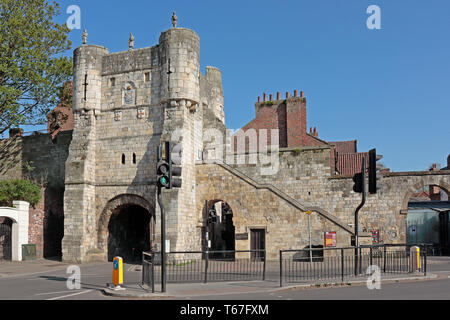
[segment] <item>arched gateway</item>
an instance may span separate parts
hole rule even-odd
[[[143,251],[148,251],[153,246],[154,240],[154,220],[154,208],[149,202],[140,196],[128,194],[124,194],[116,197],[109,201],[105,207],[99,219],[98,230],[98,248],[104,252],[109,262],[116,256],[122,257],[125,262],[136,262],[140,261]]]

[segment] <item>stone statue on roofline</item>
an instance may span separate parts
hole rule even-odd
[[[173,12],[172,19],[172,23],[174,28],[178,27],[177,26],[177,17],[175,12]]]
[[[85,28],[82,34],[82,43],[84,46],[87,42],[87,38],[88,34],[86,29]]]

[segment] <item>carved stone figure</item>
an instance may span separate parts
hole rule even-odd
[[[177,26],[177,17],[175,12],[173,12],[172,19],[172,23],[174,28],[178,27]]]
[[[88,34],[86,29],[85,28],[82,34],[82,43],[85,44],[87,43],[87,38]]]
[[[129,49],[133,49],[134,47],[134,39],[135,39],[133,35],[131,34],[133,33],[130,33],[130,37],[128,41],[129,45]]]

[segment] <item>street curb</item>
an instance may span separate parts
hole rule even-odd
[[[367,283],[367,280],[356,280],[352,281],[348,281],[343,283],[329,283],[307,284],[288,286],[284,286],[274,290],[275,292],[280,291],[296,289],[315,288],[327,288],[349,286],[346,284],[363,284]],[[381,283],[399,282],[403,281],[420,280],[427,280],[434,279],[439,276],[435,274],[430,274],[426,276],[420,276],[404,278],[392,278],[381,280]]]
[[[138,292],[135,290],[117,290],[106,288],[105,288],[101,290],[103,294],[109,296],[117,297],[132,298],[155,298],[159,297],[164,298],[170,298],[175,297],[168,294],[169,293],[164,293]]]
[[[103,294],[110,296],[126,298],[174,298],[184,296],[187,294],[175,294],[164,293],[136,292],[136,290],[115,290],[106,288],[102,290]],[[359,280],[357,281],[350,281],[343,283],[331,284],[333,283],[321,283],[319,287],[317,284],[307,284],[288,286],[283,287],[279,288],[267,288],[267,290],[258,290],[255,292],[277,292],[295,289],[318,288],[337,288],[345,286],[349,286],[346,284],[365,284],[367,280]],[[436,274],[430,274],[426,276],[420,276],[405,278],[394,278],[381,280],[382,283],[397,282],[403,281],[420,280],[427,280],[434,279],[438,277]],[[234,294],[227,291],[227,295]],[[194,293],[194,295],[190,294],[189,296],[196,296]],[[235,292],[239,294],[243,292]]]

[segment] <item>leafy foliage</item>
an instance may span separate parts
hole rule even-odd
[[[60,55],[70,48],[71,43],[68,39],[69,30],[66,24],[61,25],[53,22],[53,18],[60,13],[58,3],[49,4],[44,0],[0,0],[0,134],[12,126],[44,124],[50,109],[57,104],[63,83],[70,79],[72,72],[72,59]]]
[[[38,204],[41,198],[41,188],[33,183],[27,180],[8,180],[4,181],[0,181],[0,204],[3,206],[7,206],[11,207],[14,200],[28,201],[30,205],[34,206]]]

